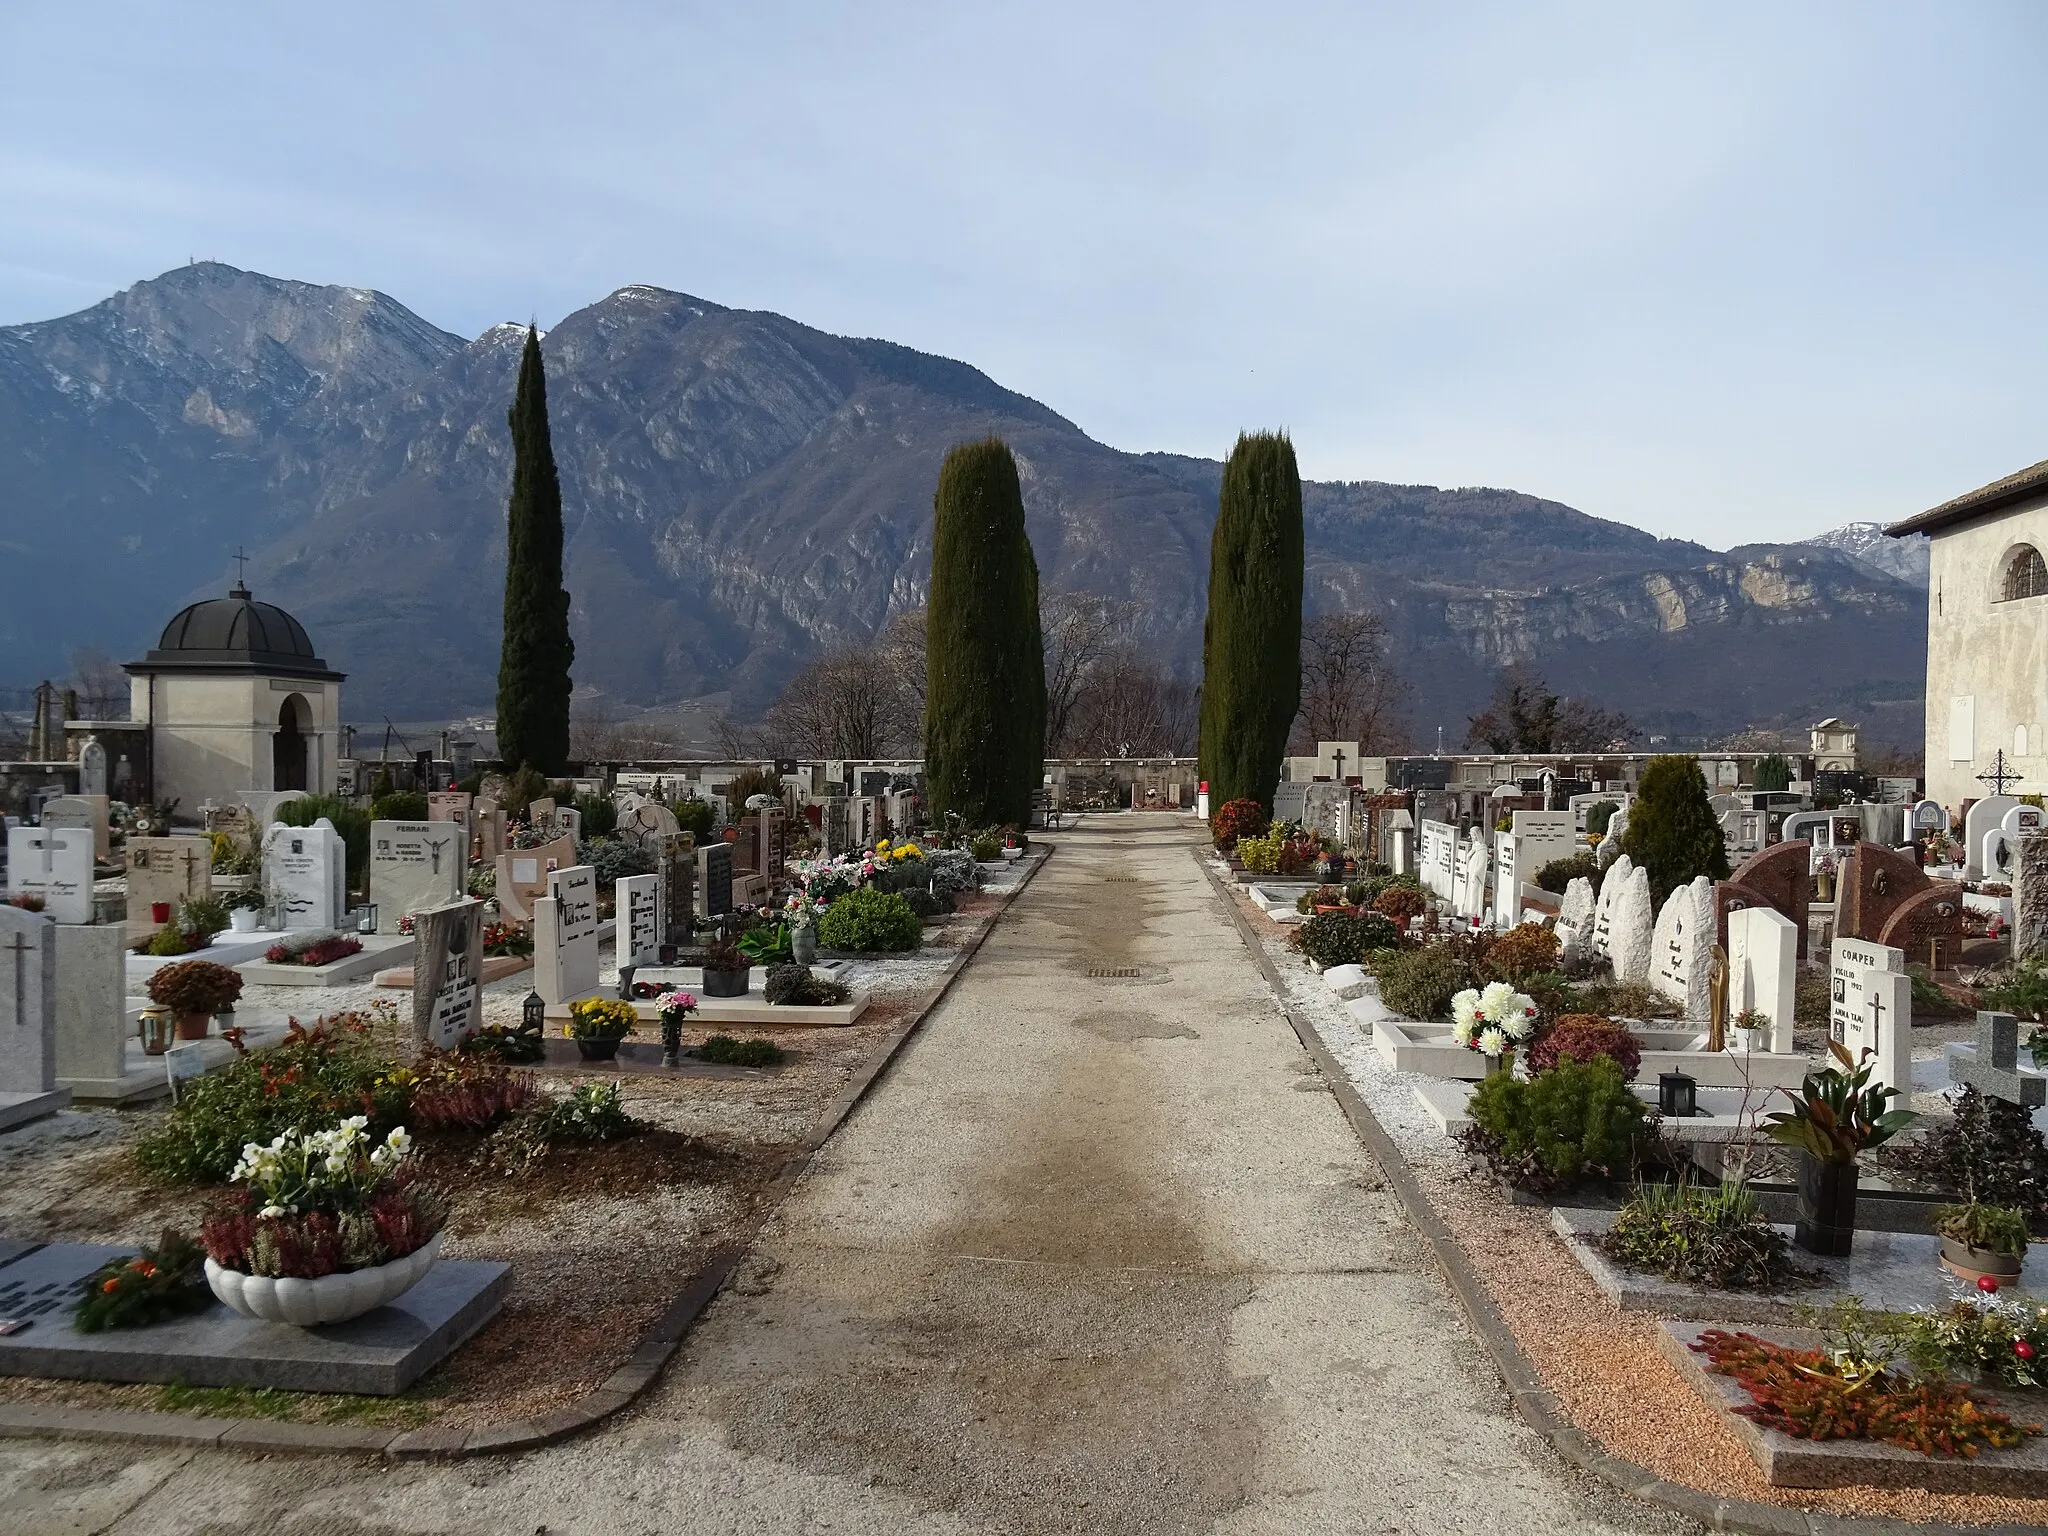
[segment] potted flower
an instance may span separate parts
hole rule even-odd
[[[565,1035],[576,1041],[581,1058],[587,1061],[616,1059],[619,1041],[636,1029],[638,1018],[634,1003],[614,998],[586,998],[570,1004],[570,1020],[564,1029]]]
[[[151,1000],[170,1010],[176,1021],[176,1034],[182,1040],[206,1039],[213,1014],[232,1009],[242,990],[243,979],[236,971],[213,962],[196,960],[176,963],[159,968],[148,980],[147,989]]]
[[[267,903],[262,891],[252,885],[229,892],[222,900],[227,909],[230,929],[236,933],[248,933],[256,931],[260,915]]]
[[[206,1279],[216,1297],[244,1316],[305,1327],[343,1322],[384,1304],[414,1285],[437,1261],[448,1206],[440,1191],[416,1176],[409,1135],[399,1126],[379,1143],[367,1135],[367,1118],[355,1115],[329,1130],[285,1133],[266,1145],[247,1143],[231,1178],[240,1188],[210,1211],[202,1224]]]
[[[1745,1008],[1736,1014],[1731,1021],[1734,1028],[1737,1048],[1746,1054],[1768,1050],[1768,1032],[1772,1022],[1768,1014],[1755,1008]]]
[[[702,990],[706,997],[724,998],[745,996],[749,989],[751,960],[733,944],[722,942],[711,947],[704,956]]]
[[[1511,1066],[1515,1048],[1529,1041],[1534,1034],[1539,1014],[1533,999],[1507,983],[1495,981],[1481,989],[1465,989],[1452,997],[1453,1037],[1458,1044],[1485,1058],[1487,1077]]]
[[[656,999],[662,1038],[664,1067],[673,1069],[680,1064],[681,1034],[686,1018],[697,1011],[697,999],[690,993],[679,989],[662,994]]]
[[[1937,1212],[1934,1229],[1941,1240],[1940,1266],[1974,1285],[1989,1276],[2001,1286],[2015,1282],[2021,1274],[2031,1235],[2024,1211],[1971,1201],[1963,1205],[1944,1207]]]
[[[1829,1041],[1829,1049],[1842,1065],[1805,1075],[1800,1090],[1781,1089],[1792,1101],[1792,1109],[1767,1115],[1764,1132],[1774,1140],[1798,1150],[1798,1214],[1794,1239],[1802,1249],[1825,1256],[1848,1256],[1852,1247],[1857,1190],[1857,1153],[1884,1143],[1917,1117],[1914,1111],[1884,1107],[1900,1091],[1894,1087],[1869,1085],[1873,1053],[1866,1050],[1861,1063],[1854,1063],[1840,1042]]]

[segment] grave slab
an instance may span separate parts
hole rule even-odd
[[[635,981],[656,984],[665,990],[679,988],[697,995],[700,1006],[687,1022],[692,1029],[708,1024],[744,1024],[764,1028],[809,1026],[842,1027],[855,1023],[870,1007],[870,993],[855,989],[844,1004],[824,1006],[770,1006],[761,993],[765,978],[763,967],[755,966],[750,973],[748,993],[744,997],[716,998],[703,996],[701,967],[641,968],[635,972]],[[643,1027],[659,1027],[659,1010],[651,999],[634,1003]],[[569,1000],[548,1006],[546,1016],[552,1026],[570,1018]],[[813,965],[813,974],[826,975],[823,965]]]
[[[509,1286],[510,1265],[500,1262],[443,1260],[403,1296],[350,1322],[309,1329],[245,1319],[217,1302],[197,1315],[148,1327],[84,1335],[69,1327],[68,1312],[79,1282],[99,1266],[136,1250],[106,1245],[46,1244],[0,1262],[0,1317],[30,1317],[33,1325],[19,1333],[0,1337],[0,1375],[124,1382],[174,1383],[395,1396],[472,1336],[498,1312]]]
[[[532,957],[504,956],[485,956],[481,969],[481,983],[487,987],[494,983],[533,967]],[[373,985],[379,988],[394,988],[410,991],[414,984],[414,972],[411,964],[378,971],[373,978]]]
[[[1687,1383],[1721,1416],[1722,1423],[1744,1446],[1773,1486],[1803,1488],[1866,1486],[2039,1498],[2048,1488],[2048,1440],[2035,1437],[2012,1449],[1984,1449],[1975,1457],[1931,1457],[1909,1449],[1871,1441],[1801,1439],[1759,1425],[1734,1410],[1749,1403],[1749,1393],[1732,1378],[1712,1372],[1691,1347],[1710,1323],[1664,1320],[1653,1331],[1657,1347]],[[2048,1422],[2048,1394],[2002,1387],[1974,1389],[2019,1423]],[[1773,1328],[1758,1333],[1769,1341],[1803,1348],[1818,1346],[1818,1335],[1805,1329]]]
[[[357,984],[414,947],[413,935],[394,934],[356,935],[364,947],[359,951],[323,966],[309,966],[270,962],[261,958],[235,966],[248,985],[307,987],[328,987]]]

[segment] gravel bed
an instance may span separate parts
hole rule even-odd
[[[1236,888],[1234,896],[1282,978],[1288,1005],[1314,1029],[1409,1165],[1426,1196],[1451,1229],[1495,1304],[1565,1415],[1609,1452],[1667,1479],[1711,1494],[1847,1516],[1877,1516],[1950,1525],[2013,1523],[2048,1526],[2048,1501],[1871,1488],[1803,1490],[1773,1488],[1726,1425],[1656,1350],[1649,1316],[1618,1313],[1550,1229],[1547,1208],[1514,1206],[1431,1121],[1412,1091],[1421,1076],[1391,1071],[1372,1048],[1370,1033],[1285,942],[1285,931]],[[1915,1059],[1939,1054],[1940,1034],[1924,1042],[1916,1030]]]

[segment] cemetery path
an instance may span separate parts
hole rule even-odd
[[[593,1435],[516,1460],[388,1467],[58,1444],[0,1447],[0,1507],[7,1530],[182,1532],[809,1532],[1028,1533],[1571,1532],[1693,1529],[1578,1478],[1520,1421],[1370,1159],[1297,1042],[1194,859],[1182,817],[1096,817],[1069,835],[875,1092],[819,1156],[654,1391]]]

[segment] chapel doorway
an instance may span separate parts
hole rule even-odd
[[[308,790],[308,728],[310,724],[310,710],[302,695],[295,693],[287,697],[280,707],[277,733],[273,737],[273,790]]]

